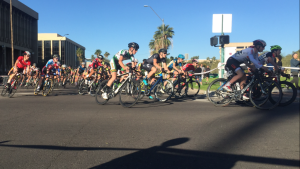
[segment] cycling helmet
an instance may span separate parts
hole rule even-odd
[[[104,56],[100,55],[98,56],[97,57],[97,58],[102,59],[104,58],[102,57]]]
[[[163,53],[167,53],[167,49],[163,48],[161,49],[160,49],[158,53],[163,52]]]
[[[194,62],[198,63],[198,60],[194,59],[191,61]]]
[[[64,63],[62,66],[62,68],[66,68],[67,67]]]
[[[276,50],[282,50],[282,49],[279,45],[278,45],[271,46],[271,50],[270,48],[271,51]]]
[[[140,49],[139,48],[139,45],[137,43],[133,42],[132,42],[128,44],[128,47],[131,48],[132,47],[136,50]]]
[[[253,41],[253,45],[256,46],[256,45],[260,45],[264,47],[267,45],[265,41],[260,39],[256,39],[258,40]]]
[[[54,53],[53,58],[58,58],[58,56],[59,55],[55,54]]]
[[[80,64],[85,65],[85,62],[83,62]]]
[[[138,63],[138,59],[136,58],[135,57],[134,62]]]
[[[183,61],[185,59],[184,55],[180,54],[179,53],[178,58],[181,58]]]
[[[35,64],[34,62],[32,66],[36,66],[36,62]]]
[[[109,66],[111,64],[107,62],[103,63],[107,66]]]
[[[146,62],[147,59],[143,59],[143,62]]]
[[[31,54],[29,51],[25,51],[24,54],[28,55],[32,55]]]

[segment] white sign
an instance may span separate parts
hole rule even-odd
[[[189,56],[186,52],[185,56],[185,60],[188,60],[188,56]]]
[[[213,19],[212,32],[215,33],[222,33],[222,15],[223,17],[223,33],[231,33],[232,31],[232,14],[213,14]]]

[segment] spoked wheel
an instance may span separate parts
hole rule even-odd
[[[10,98],[15,94],[17,90],[19,85],[18,86],[18,82],[17,80],[13,86],[12,85],[8,93],[8,97]]]
[[[154,89],[154,93],[155,97],[158,101],[165,102],[171,98],[173,94],[174,90],[173,83],[171,81],[167,80],[164,80],[166,81],[160,83],[156,85]]]
[[[50,94],[52,90],[52,87],[53,83],[52,79],[47,80],[49,81],[45,81],[45,83],[43,87],[43,96],[46,96]]]
[[[85,80],[82,80],[79,86],[79,94],[82,95],[83,95],[86,90],[87,92],[87,87],[88,87],[86,83],[85,84]]]
[[[282,90],[282,97],[281,101],[278,106],[286,106],[294,102],[297,96],[297,90],[295,86],[291,83],[286,81],[280,81],[280,86]],[[270,102],[273,104],[277,103],[275,102],[277,101],[272,98],[274,97],[269,97]],[[272,88],[274,87],[276,86],[272,86]]]
[[[120,104],[124,107],[129,107],[127,108],[134,106],[139,99],[141,92],[141,87],[139,81],[133,80],[135,81],[127,82],[125,83],[120,90],[119,97]]]
[[[185,85],[187,87],[185,91],[186,92],[186,96],[190,97],[194,97],[197,96],[200,90],[200,83],[197,81],[192,80],[192,81],[187,82]]]
[[[282,98],[282,90],[279,84],[274,81],[270,80],[265,80],[260,84],[258,81],[254,83],[255,84],[250,87],[249,96],[250,100],[255,107],[259,109],[268,110],[272,109],[278,106]],[[268,99],[271,98],[274,100],[272,102]]]
[[[181,81],[179,85],[178,81],[177,81],[173,84],[174,88],[174,92],[175,98],[181,98],[185,97],[185,92],[186,88],[185,84],[186,82]]]
[[[96,90],[95,95],[95,99],[97,104],[103,105],[107,103],[109,99],[103,99],[102,95],[104,92],[103,88],[105,87],[108,81],[109,80],[105,80],[103,81],[99,84],[97,89]]]
[[[1,93],[1,96],[5,96],[8,91],[6,87],[4,86]]]
[[[37,82],[34,89],[34,95],[38,95],[37,88],[39,83]]]
[[[225,106],[229,104],[233,99],[233,97],[231,97],[231,93],[229,93],[223,89],[223,87],[226,83],[227,82],[226,79],[220,78],[221,79],[217,79],[211,82],[208,87],[206,93],[208,100],[214,104],[216,106]]]

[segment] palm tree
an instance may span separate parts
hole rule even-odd
[[[105,51],[104,55],[106,58],[111,54],[107,52],[106,53]]]
[[[80,64],[81,61],[82,63],[83,57],[82,59],[83,51],[81,48],[77,48],[76,52],[77,58]]]
[[[101,55],[102,51],[99,49],[97,49],[94,54],[97,56]]]
[[[216,61],[216,57],[214,55],[212,58],[213,63],[214,62]]]
[[[94,55],[91,55],[91,60],[94,60],[95,59]]]
[[[169,25],[165,25],[163,26],[159,26],[157,31],[155,33],[152,40],[150,41],[149,45],[151,52],[152,53],[157,52],[161,47],[162,49],[162,42],[163,44],[163,48],[164,48],[168,49],[172,44],[172,39],[174,35],[174,32],[172,27],[169,27]]]

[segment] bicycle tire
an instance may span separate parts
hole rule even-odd
[[[197,96],[200,90],[200,83],[197,81],[192,80],[187,82],[186,82],[185,86],[187,87],[185,91],[185,95],[188,97],[193,97]]]
[[[124,107],[129,108],[135,105],[139,99],[141,91],[141,87],[139,81],[133,81],[129,82],[127,81],[122,87],[120,90],[119,96],[119,100],[120,104]],[[127,101],[125,100],[129,99],[132,98],[132,101]],[[123,91],[124,90],[126,91]]]
[[[184,97],[185,97],[185,89],[184,91],[182,86],[185,86],[184,82],[185,84],[186,82],[181,81],[179,85],[178,81],[177,79],[173,85],[174,90],[174,94],[175,98],[180,99]]]
[[[16,92],[19,86],[18,84],[18,80],[17,79],[15,83],[13,87],[12,85],[8,94],[8,97],[11,98]]]
[[[160,101],[161,102],[165,102],[169,100],[172,96],[173,95],[174,89],[173,83],[169,80],[165,80],[158,84],[154,87],[154,93],[156,100]],[[166,86],[165,84],[166,81]]]
[[[270,110],[278,106],[281,100],[282,96],[282,90],[279,84],[276,82],[272,80],[266,80],[260,83],[257,81],[250,87],[249,96],[251,102],[257,109],[266,110]],[[267,102],[271,99],[269,99],[271,95],[273,90],[276,86],[278,91],[279,92],[277,101],[275,102],[277,103],[272,103],[270,100],[271,104],[267,104]],[[258,90],[262,93],[259,98],[255,97],[254,94],[257,93]],[[263,90],[260,89],[262,89],[267,92],[265,94],[260,91],[262,91]]]
[[[7,88],[5,88],[5,85],[2,90],[1,95],[2,96],[4,97],[5,96],[7,92]]]
[[[79,86],[79,89],[78,90],[80,95],[83,95],[84,94],[84,90],[88,89],[87,88],[87,84],[85,84],[85,80],[82,80]]]
[[[231,103],[234,98],[232,97],[230,97],[230,93],[226,92],[222,87],[226,84],[227,80],[223,78],[219,78],[211,82],[208,87],[206,91],[206,95],[208,100],[214,104],[214,105],[218,107],[222,106],[222,107],[226,106]],[[213,92],[213,88],[217,88],[216,91]],[[222,99],[219,101],[217,100]],[[215,85],[217,86],[214,86]]]
[[[46,81],[43,87],[43,94],[42,95],[46,97],[46,96],[50,94],[52,86],[53,82],[52,84],[52,79],[49,79],[46,84]]]
[[[278,106],[279,106],[283,107],[288,105],[294,102],[297,96],[297,90],[295,86],[291,83],[286,81],[280,81],[280,83],[279,83],[281,88],[286,88],[284,87],[288,88],[284,90],[289,90],[289,88],[291,88],[291,92],[288,93],[292,93],[292,97],[290,99],[286,99],[282,98],[287,94],[283,94],[286,92],[282,91],[282,97],[281,101]],[[269,98],[269,99],[272,104],[276,103],[272,97]],[[273,86],[271,87],[276,87],[274,86]]]
[[[103,99],[102,96],[103,90],[102,92],[103,87],[105,87],[108,81],[109,80],[105,80],[103,81],[99,84],[97,90],[96,88],[95,99],[97,104],[102,105],[106,104],[109,100],[110,99]]]

